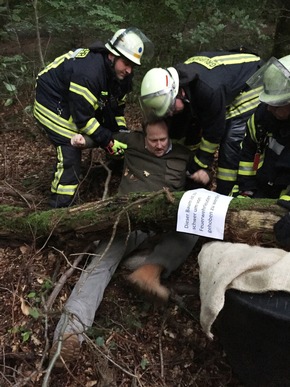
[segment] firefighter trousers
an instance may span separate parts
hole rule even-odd
[[[68,207],[74,203],[80,179],[81,169],[81,150],[72,146],[70,142],[70,138],[65,137],[51,130],[42,124],[39,123],[42,129],[56,149],[56,163],[54,167],[52,183],[51,184],[51,198],[49,203],[52,208]]]
[[[216,190],[217,192],[225,195],[229,195],[233,187],[236,183],[240,156],[241,144],[244,138],[246,131],[246,125],[248,120],[254,112],[259,103],[259,95],[261,91],[261,87],[254,89],[250,89],[239,94],[227,109],[226,120],[225,134],[220,143],[218,160],[217,179],[217,185]]]

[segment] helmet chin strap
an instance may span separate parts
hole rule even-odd
[[[110,64],[112,69],[114,69],[116,61],[117,61],[117,57],[113,54],[110,53],[108,56]]]
[[[186,96],[186,94],[183,88],[180,88],[180,90],[175,99],[179,99],[184,103],[190,103],[190,101]]]

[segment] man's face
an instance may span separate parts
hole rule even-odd
[[[116,58],[115,61],[114,68],[116,75],[116,77],[120,80],[122,80],[132,73],[134,65],[132,62],[125,58],[119,57],[114,57]]]
[[[170,141],[169,138],[167,125],[165,123],[161,122],[162,123],[156,123],[148,125],[146,131],[145,144],[145,148],[151,153],[158,157],[160,157],[164,155],[167,151],[168,150]]]
[[[280,106],[274,106],[268,105],[267,109],[279,120],[286,120],[290,118],[290,104],[286,104],[288,105]]]

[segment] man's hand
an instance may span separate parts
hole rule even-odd
[[[74,147],[83,148],[85,147],[86,143],[85,139],[81,134],[77,134],[73,136],[70,141],[72,146]]]
[[[195,182],[203,185],[206,186],[210,183],[211,179],[210,175],[206,170],[202,169],[201,169],[197,171],[196,172],[189,176],[189,178],[195,181]]]
[[[108,153],[112,155],[116,155],[120,156],[124,155],[125,148],[126,150],[127,148],[127,144],[120,142],[117,140],[111,140],[109,144],[105,149]]]
[[[282,247],[286,248],[290,248],[290,213],[284,215],[278,222],[274,224],[274,230],[275,236],[278,242],[281,246]]]

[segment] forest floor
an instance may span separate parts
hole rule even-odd
[[[190,386],[235,387],[242,386],[233,373],[217,338],[209,340],[202,331],[199,321],[200,303],[198,290],[199,280],[197,256],[201,246],[197,245],[185,264],[163,283],[170,288],[181,289],[186,284],[191,294],[178,293],[178,301],[172,298],[166,305],[158,306],[133,290],[125,280],[126,269],[120,265],[107,288],[93,326],[88,335],[88,341],[83,343],[80,356],[75,363],[61,370],[51,369],[48,354],[54,330],[65,302],[79,275],[78,270],[67,280],[48,313],[45,308],[45,303],[52,291],[56,282],[69,267],[69,262],[83,251],[71,251],[67,245],[52,245],[49,240],[43,247],[36,242],[26,244],[0,238],[0,387],[14,386],[89,387],[95,386],[184,387]],[[3,110],[0,115],[1,129],[0,160],[0,200],[2,204],[13,205],[38,210],[48,209],[50,184],[55,155],[54,149],[35,125],[32,118],[23,113],[22,107],[17,104]],[[94,150],[92,155],[88,150],[83,153],[83,170],[91,169],[81,187],[81,198],[83,202],[101,200],[106,175],[97,162],[103,151]],[[132,105],[127,108],[127,124],[132,128],[139,126],[140,119],[136,106]],[[109,193],[114,195],[121,173],[113,171]],[[34,312],[27,315],[28,304]]]

